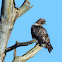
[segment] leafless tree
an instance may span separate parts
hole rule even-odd
[[[12,30],[15,22],[17,18],[19,18],[21,16],[33,7],[33,4],[31,7],[30,4],[29,0],[25,0],[23,4],[22,4],[20,8],[15,7],[15,1],[13,0],[2,0],[2,6],[1,11],[0,24],[0,62],[4,62],[5,57],[7,52],[8,52],[14,49],[14,57],[13,62],[24,62],[35,55],[36,53],[42,49],[43,48],[38,45],[38,44],[25,54],[19,57],[20,56],[16,56],[16,48],[20,46],[26,46],[35,42],[36,42],[36,39],[32,40],[28,42],[20,43],[16,41],[16,44],[8,48],[7,49],[7,44]]]

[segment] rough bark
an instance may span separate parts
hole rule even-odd
[[[0,62],[4,62],[5,56],[5,52],[7,48],[7,44],[12,30],[13,28],[13,26],[17,18],[21,16],[26,12],[34,6],[30,6],[29,0],[25,0],[21,7],[20,8],[16,8],[14,4],[14,0],[2,0],[2,4],[1,13],[0,26]],[[16,62],[18,62],[23,58],[26,58],[23,56],[21,56],[19,60]],[[39,49],[39,44],[37,48],[39,52],[40,48],[41,50],[41,46]],[[16,58],[14,58],[13,62],[18,59]],[[23,60],[25,61],[26,59]],[[30,51],[32,51],[31,49]],[[21,62],[23,62],[22,60]],[[33,51],[33,53],[34,53],[34,52]],[[28,56],[28,55],[27,54],[27,56]],[[18,56],[18,58],[19,58],[19,57]]]

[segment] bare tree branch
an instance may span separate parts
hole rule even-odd
[[[17,18],[21,16],[25,13],[34,6],[32,5],[31,7],[30,4],[29,0],[25,0],[21,7],[19,8],[14,8],[16,9],[17,17]]]
[[[16,61],[20,62],[24,62],[31,58],[32,57],[42,49],[41,45],[40,47],[39,44],[37,44],[37,45],[26,53],[20,57],[16,56],[16,49],[14,52],[15,56],[14,54],[15,57],[13,61],[14,62],[18,62]]]
[[[36,40],[35,38],[34,40],[32,40],[28,42],[24,42],[22,43],[16,42],[16,44],[8,48],[6,48],[6,52],[8,52],[20,46],[26,46],[31,44],[37,41]]]

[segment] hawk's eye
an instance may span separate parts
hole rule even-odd
[[[44,24],[45,22],[46,21],[42,21],[41,24]]]

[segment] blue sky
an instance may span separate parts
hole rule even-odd
[[[32,58],[25,62],[62,62],[62,47],[61,49],[62,45],[62,38],[61,40],[62,36],[62,0],[30,0],[31,4],[32,6],[33,4],[33,8],[31,9],[19,18],[17,19],[14,25],[14,29],[12,31],[10,38],[8,42],[8,47],[9,47],[15,44],[16,40],[19,42],[25,42],[31,40],[32,40],[31,33],[31,26],[40,18],[44,18],[46,21],[46,25],[44,25],[44,27],[47,31],[49,35],[50,39],[50,41],[53,47],[53,50],[50,54],[47,49],[43,48],[41,49],[43,50],[41,50]],[[18,47],[17,50],[17,56],[21,56],[22,55],[32,48],[34,47],[35,43],[34,44],[24,47]],[[5,62],[12,62],[14,55],[13,56],[14,51],[11,51],[7,53],[5,60]],[[20,1],[22,0],[17,0],[19,1],[16,0],[17,6],[20,6],[22,4],[24,0]],[[3,0],[0,0],[0,9],[1,7],[1,1]]]

